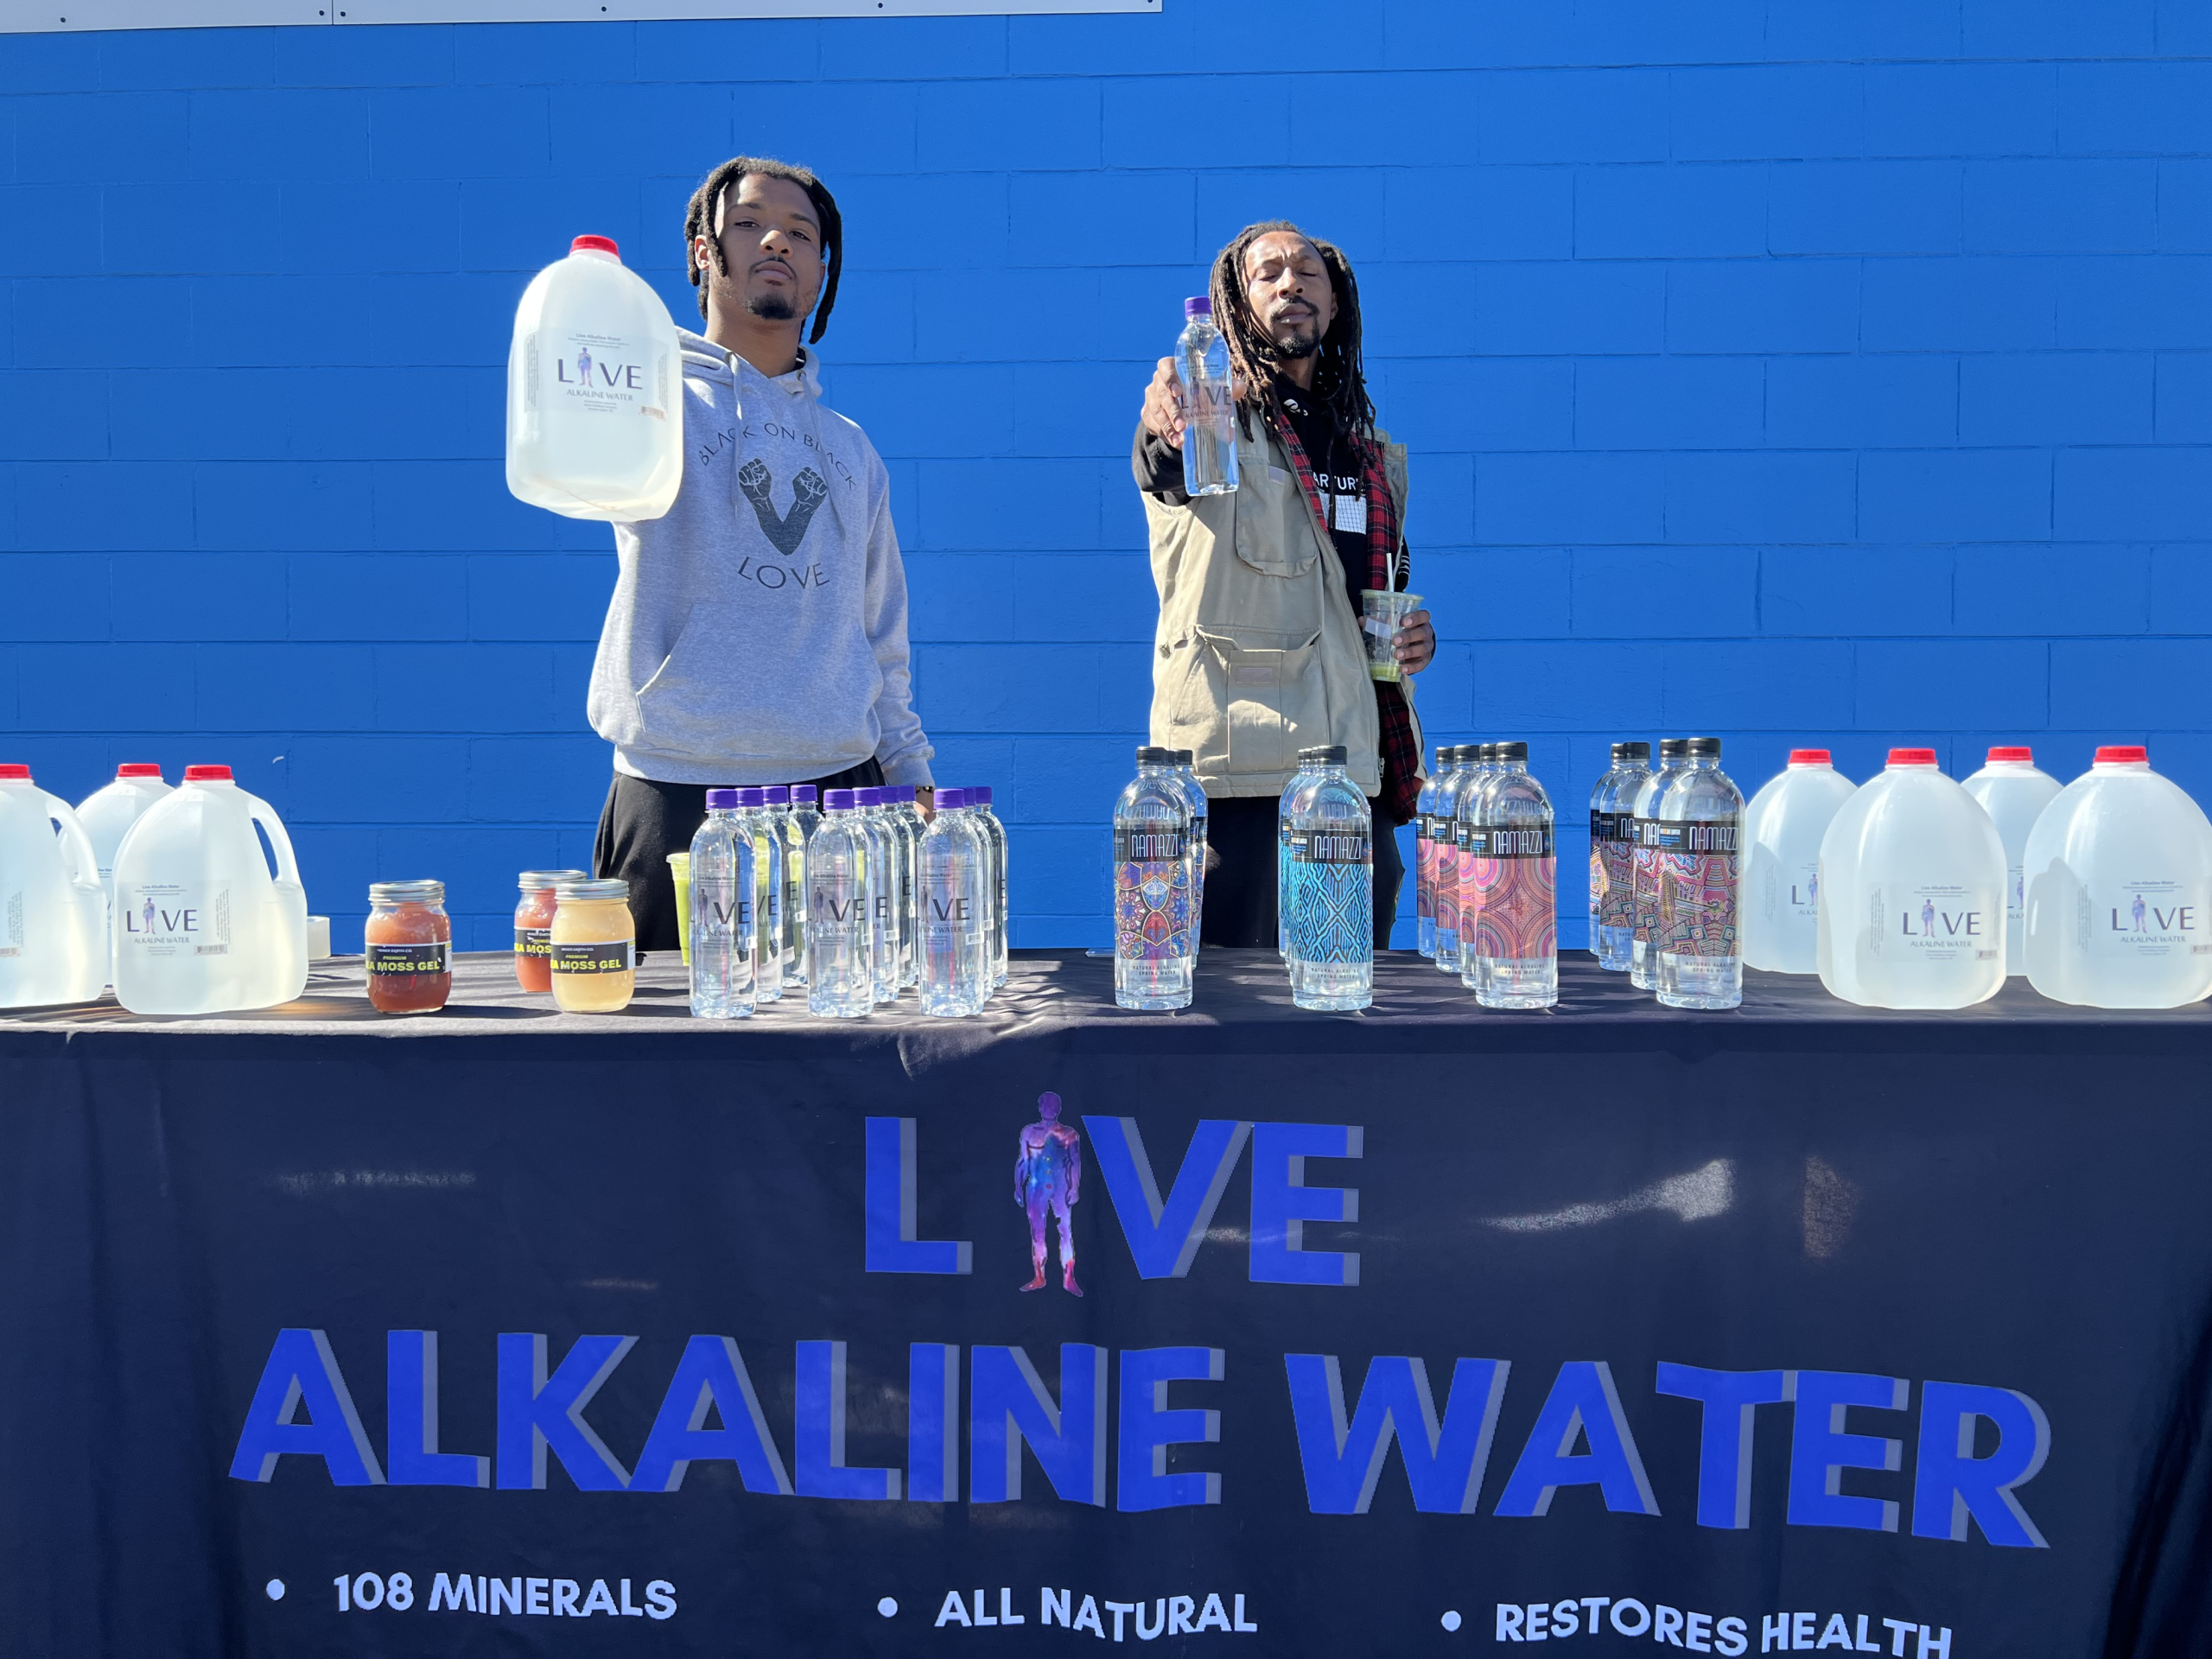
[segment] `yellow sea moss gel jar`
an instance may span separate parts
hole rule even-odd
[[[627,903],[627,882],[618,880],[569,880],[557,885],[550,942],[551,986],[556,1002],[566,1013],[614,1013],[624,1009],[632,999],[636,983],[633,919]]]

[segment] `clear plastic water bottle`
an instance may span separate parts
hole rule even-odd
[[[1374,941],[1371,815],[1365,796],[1348,777],[1345,748],[1335,745],[1321,750],[1309,782],[1298,791],[1293,802],[1288,875],[1288,966],[1294,1003],[1310,1011],[1344,1011],[1367,1007],[1372,1001]]]
[[[1633,909],[1630,972],[1631,983],[1638,989],[1656,991],[1656,953],[1652,944],[1658,921],[1661,861],[1655,830],[1657,805],[1683,766],[1687,739],[1662,740],[1658,767],[1638,786],[1631,808],[1632,820],[1631,899]]]
[[[1297,795],[1313,781],[1326,747],[1311,747],[1297,751],[1297,768],[1279,798],[1278,823],[1278,952],[1287,963],[1289,957],[1288,921],[1291,822]]]
[[[808,990],[809,1011],[818,1015],[846,1018],[869,1015],[875,1002],[875,929],[873,920],[871,862],[872,838],[855,810],[855,791],[833,789],[827,791],[824,811],[809,840],[807,852],[810,980]]]
[[[1633,933],[1633,799],[1649,770],[1650,745],[1644,741],[1623,741],[1611,744],[1610,768],[1595,786],[1591,799],[1588,948],[1608,971],[1627,971],[1630,966]]]
[[[754,936],[754,1000],[762,1004],[780,1001],[783,990],[783,847],[766,807],[766,791],[760,787],[744,787],[734,791],[739,817],[752,838],[753,855],[749,868],[753,879],[750,897]]]
[[[884,785],[883,791],[885,817],[899,832],[905,860],[901,871],[905,891],[900,914],[902,934],[901,957],[901,988],[909,988],[918,983],[919,950],[918,852],[926,825],[917,804],[914,785]]]
[[[1439,967],[1459,976],[1464,986],[1472,984],[1476,922],[1482,893],[1476,882],[1474,832],[1481,810],[1481,794],[1498,773],[1497,743],[1482,743],[1471,747],[1471,760],[1462,785],[1455,791],[1452,845],[1457,952],[1448,963],[1440,954]]]
[[[1511,741],[1494,746],[1496,772],[1479,794],[1470,839],[1474,900],[1471,933],[1463,915],[1463,937],[1469,938],[1470,985],[1482,1007],[1510,1009],[1549,1007],[1558,1001],[1557,906],[1554,813],[1547,792],[1527,770],[1527,743]]]
[[[992,991],[989,913],[990,855],[988,842],[967,804],[967,791],[955,788],[938,791],[934,816],[926,827],[918,849],[919,1000],[923,1013],[936,1017],[968,1017],[982,1011]]]
[[[1234,492],[1237,487],[1235,406],[1229,353],[1225,341],[1212,321],[1211,298],[1198,296],[1185,301],[1186,325],[1178,341],[1175,359],[1182,394],[1185,426],[1182,451],[1186,493],[1192,497]]]
[[[1004,985],[1007,976],[1009,928],[1007,859],[1008,842],[1006,830],[995,813],[992,789],[988,786],[971,786],[963,791],[967,811],[988,847],[992,861],[987,895],[990,908],[994,988]]]
[[[1417,798],[1415,819],[1416,948],[1420,955],[1433,959],[1436,950],[1435,937],[1433,827],[1433,811],[1450,750],[1446,746],[1438,746],[1435,766],[1425,776]]]
[[[1195,956],[1202,948],[1199,935],[1202,926],[1205,862],[1210,812],[1207,798],[1195,772],[1193,752],[1185,748],[1171,751],[1175,758],[1172,771],[1192,815],[1194,874],[1193,911],[1200,924],[1192,931],[1192,950]]]
[[[1427,954],[1439,968],[1456,972],[1459,957],[1458,917],[1458,867],[1454,825],[1457,798],[1465,787],[1476,747],[1461,745],[1439,750],[1444,770],[1437,783],[1432,812],[1429,880],[1433,915],[1433,947]]]
[[[2028,837],[2044,810],[2061,792],[2060,782],[2035,766],[2031,747],[2005,746],[1988,748],[1985,767],[1961,781],[1963,788],[1986,808],[2005,849],[2008,865],[2006,896],[2006,970],[2009,975],[2025,974],[2024,851]]]
[[[1172,751],[1147,746],[1137,750],[1138,774],[1120,795],[1114,813],[1114,899],[1116,1003],[1120,1007],[1162,1012],[1190,1006],[1193,992],[1195,913],[1190,815],[1180,788],[1172,775]]]
[[[1656,943],[1657,1000],[1675,1008],[1722,1009],[1741,1005],[1743,966],[1739,917],[1743,794],[1719,768],[1720,739],[1697,737],[1686,740],[1682,768],[1659,801],[1654,837],[1661,855],[1661,884]]]
[[[803,848],[810,844],[813,832],[819,825],[822,816],[817,805],[818,798],[817,785],[793,785],[790,791],[792,817],[798,828]]]
[[[881,787],[868,786],[855,791],[855,815],[868,842],[868,906],[871,962],[876,1001],[895,1002],[899,988],[900,969],[899,918],[903,900],[900,880],[901,850],[897,833],[884,818]]]
[[[804,835],[791,805],[791,790],[785,786],[772,786],[766,791],[766,810],[779,830],[783,845],[782,981],[785,989],[802,988],[805,983]]]
[[[690,1001],[692,1015],[703,1019],[749,1018],[756,1010],[758,978],[758,845],[750,814],[742,810],[740,790],[712,787],[706,791],[707,817],[691,842]]]

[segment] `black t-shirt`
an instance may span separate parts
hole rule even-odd
[[[1277,396],[1312,468],[1344,577],[1349,603],[1356,619],[1363,614],[1362,593],[1370,587],[1370,548],[1367,525],[1368,500],[1364,471],[1349,439],[1338,432],[1328,413],[1292,382],[1277,379]],[[1184,490],[1181,452],[1139,423],[1132,457],[1139,486],[1180,505],[1189,501]]]

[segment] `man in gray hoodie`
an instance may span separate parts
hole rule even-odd
[[[799,342],[809,314],[818,342],[834,303],[842,260],[842,224],[834,198],[810,171],[742,156],[717,167],[691,199],[686,225],[690,270],[704,320],[703,335],[682,330],[685,467],[677,499],[664,518],[614,526],[620,572],[594,663],[588,709],[593,728],[614,745],[614,775],[594,848],[596,874],[627,880],[640,950],[677,949],[678,930],[667,854],[685,849],[703,817],[706,786],[812,783],[817,788],[911,785],[928,803],[931,748],[912,709],[906,582],[890,512],[887,469],[860,427],[821,404],[817,358]]]

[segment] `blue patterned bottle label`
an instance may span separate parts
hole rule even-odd
[[[1291,836],[1288,928],[1293,958],[1318,963],[1351,963],[1370,960],[1373,949],[1372,898],[1372,845],[1369,830],[1364,828],[1294,834]]]

